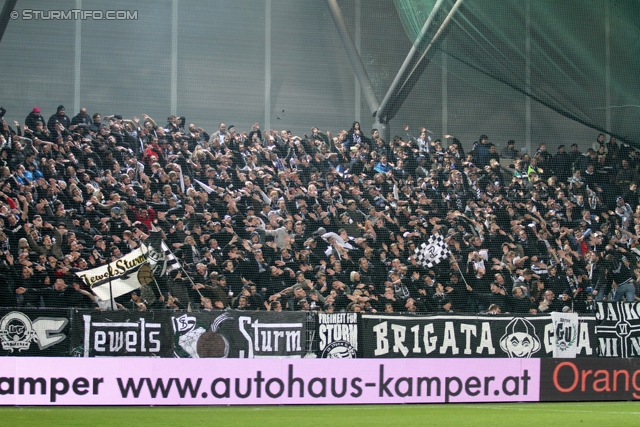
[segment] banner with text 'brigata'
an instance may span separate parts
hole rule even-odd
[[[71,355],[85,357],[121,356],[152,357],[173,357],[173,345],[169,313],[159,312],[137,312],[117,311],[113,312],[81,314],[77,315],[72,340],[73,351]]]
[[[307,314],[303,312],[253,312],[229,310],[223,311],[176,314],[171,316],[171,325],[174,334],[173,339],[176,357],[205,358],[245,358],[302,357],[306,352],[306,326]]]
[[[41,309],[24,309],[20,311],[3,308],[0,312],[0,356],[67,356],[70,348],[69,332],[70,332],[69,310]]]
[[[577,331],[569,330],[556,330],[551,315],[518,317],[503,315],[479,315],[475,316],[453,315],[416,316],[408,315],[362,314],[363,354],[364,358],[412,358],[467,357],[536,358],[553,356],[554,346],[575,346],[577,357],[597,357],[597,340],[595,334],[595,320],[594,316],[580,318]]]

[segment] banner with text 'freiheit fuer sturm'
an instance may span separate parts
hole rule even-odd
[[[358,358],[359,340],[358,330],[360,329],[358,313],[341,313],[318,313],[317,320],[317,330],[318,352],[317,356],[323,358]]]

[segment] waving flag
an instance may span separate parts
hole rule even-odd
[[[443,260],[447,258],[451,253],[447,243],[444,240],[444,236],[437,234],[439,235],[432,235],[427,242],[421,244],[415,251],[417,262],[427,268],[430,268],[438,264]]]
[[[149,238],[144,243],[144,252],[147,258],[148,263],[151,270],[156,276],[161,276],[168,272],[180,268],[180,264],[178,260],[163,240],[160,232],[152,231]]]
[[[90,287],[97,296],[106,301],[137,289],[143,284],[149,283],[150,279],[150,270],[147,263],[147,259],[141,248],[139,248],[111,263],[92,269],[75,273],[86,285]]]

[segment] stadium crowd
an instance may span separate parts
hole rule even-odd
[[[147,115],[126,119],[118,115],[88,114],[85,107],[70,119],[62,105],[47,120],[35,106],[22,123],[3,121],[0,136],[0,307],[78,307],[102,309],[171,310],[183,309],[300,310],[440,313],[444,312],[543,313],[554,311],[593,312],[595,300],[634,301],[639,293],[640,269],[634,252],[640,230],[640,195],[637,188],[638,154],[629,144],[601,134],[584,154],[574,145],[551,154],[543,142],[535,153],[521,153],[511,140],[501,151],[483,134],[467,153],[459,140],[448,135],[437,140],[423,127],[414,136],[407,125],[403,134],[385,142],[376,130],[364,133],[357,122],[336,134],[313,127],[308,135],[295,136],[289,131],[261,130],[257,122],[247,133],[223,123],[212,133],[173,115],[160,125]],[[96,296],[75,273],[106,264],[139,247],[157,229],[183,266],[130,293],[106,302]],[[433,235],[441,235],[453,254],[429,269],[420,264],[414,250]]]

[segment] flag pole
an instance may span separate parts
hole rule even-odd
[[[162,296],[162,292],[161,289],[160,289],[155,277],[153,277],[154,284],[155,284],[158,291],[161,296]]]
[[[469,286],[460,268],[459,263],[455,258],[448,246],[445,239],[443,239],[444,246],[441,248],[444,249],[448,252],[448,258],[450,262],[455,262],[459,273],[465,285]],[[415,249],[415,253],[419,253],[420,249],[420,247]],[[429,239],[428,241],[431,242],[432,238],[436,235],[432,235]],[[421,265],[427,267],[426,263]],[[426,247],[426,243],[421,244]],[[439,259],[436,263],[436,264],[440,262],[440,260]],[[441,260],[445,259],[444,256]]]
[[[469,286],[460,268],[459,263],[454,257],[452,253],[450,253],[450,261],[451,261],[455,262],[458,270],[462,279],[466,286]]]
[[[180,269],[185,275],[191,283],[194,288],[196,285],[190,276],[179,261],[178,262],[180,266]],[[169,251],[174,257],[177,261],[178,259],[173,252],[169,245],[165,245]],[[199,297],[203,297],[199,289],[195,288],[196,292],[201,296]]]
[[[142,243],[140,248],[144,247],[144,249],[142,249],[143,253],[145,255],[145,259],[148,266],[149,265],[148,258],[148,247],[146,244]],[[162,292],[156,280],[155,276],[152,270],[152,277],[158,291],[161,296],[162,294]]]
[[[109,289],[110,303],[112,311],[115,311],[114,302],[112,283],[112,276],[110,267],[111,259],[110,261],[111,253],[110,245],[105,245],[107,260],[107,265],[106,263],[108,277]]]
[[[191,283],[194,288],[196,285],[193,281],[192,279],[183,267],[181,263],[180,263],[168,244],[166,244],[166,246],[167,250],[171,253],[180,266],[180,269],[185,275]],[[140,246],[145,246],[145,250],[143,250],[144,254],[148,264],[148,249],[146,244],[144,244]],[[162,295],[162,293],[157,282],[155,278],[155,276],[153,276],[154,283],[155,283],[157,288],[161,295]],[[201,296],[199,297],[203,297],[203,296],[200,291],[196,288],[196,292]],[[161,240],[161,244],[165,241]],[[162,247],[159,248],[162,250]],[[153,227],[154,229],[155,231],[155,227]]]

